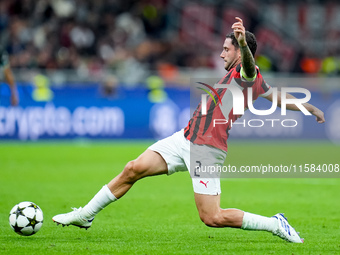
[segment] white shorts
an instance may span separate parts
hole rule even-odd
[[[208,167],[217,165],[222,166],[226,158],[227,152],[211,146],[194,144],[185,138],[183,129],[175,133],[171,136],[161,140],[150,146],[149,149],[159,153],[163,158],[167,164],[168,168],[168,174],[170,175],[176,172],[183,171],[189,171],[192,179],[194,192],[199,194],[216,195],[221,193],[219,173],[215,172],[211,173],[207,172]]]

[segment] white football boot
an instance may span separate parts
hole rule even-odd
[[[278,227],[273,233],[273,234],[278,236],[287,241],[295,243],[303,243],[304,241],[304,239],[300,238],[299,233],[298,234],[292,226],[291,227],[287,220],[282,213],[279,213],[273,216],[272,217],[272,218],[276,218],[278,222]]]
[[[73,225],[81,228],[85,228],[87,230],[92,224],[92,222],[94,218],[88,219],[83,218],[80,214],[81,209],[82,210],[81,206],[79,209],[75,208],[71,208],[73,209],[73,211],[68,213],[62,214],[57,215],[52,218],[53,221],[57,223],[57,225],[62,224],[62,226],[66,226]]]

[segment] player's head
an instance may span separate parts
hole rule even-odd
[[[225,69],[229,71],[232,68],[237,64],[239,63],[241,59],[241,55],[237,39],[235,37],[234,32],[230,32],[232,33],[227,34],[223,46],[223,50],[220,56],[225,62]],[[254,57],[257,48],[257,44],[256,40],[255,35],[248,31],[246,31],[246,40],[249,48],[253,55]]]
[[[256,38],[254,34],[248,31],[246,31],[246,39],[248,46],[254,57],[256,52],[257,46]],[[239,49],[239,45],[237,40],[234,34],[234,32],[232,32],[228,34],[227,33],[226,38],[230,38],[232,43],[236,49]]]

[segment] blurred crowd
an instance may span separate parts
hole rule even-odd
[[[56,68],[71,69],[79,67],[84,61],[89,66],[96,68],[103,64],[114,65],[123,59],[127,59],[132,56],[142,61],[146,58],[156,58],[158,54],[170,46],[160,40],[166,24],[166,18],[162,1],[154,1],[157,6],[139,1],[124,0],[110,1],[98,0],[94,1],[88,0],[1,0],[0,5],[0,21],[1,41],[11,56],[11,63],[13,67],[34,67],[54,69]]]
[[[115,70],[119,76],[129,79],[130,74],[135,74],[130,78],[138,79],[143,76],[144,70],[167,70],[170,74],[182,67],[197,68],[201,67],[216,68],[219,53],[217,49],[214,56],[207,45],[193,45],[183,41],[181,37],[181,17],[174,17],[169,10],[170,0],[21,0],[0,0],[0,42],[10,55],[10,60],[12,68],[38,68],[44,70],[80,70],[85,69],[94,74],[105,69]],[[272,71],[290,71],[285,66],[293,66],[292,59],[300,61],[297,57],[299,52],[285,45],[278,47],[273,53],[273,46],[260,48],[260,54],[259,64]],[[258,24],[265,19],[258,14],[264,15],[260,10],[252,1],[242,0],[244,9],[252,8],[251,24]],[[296,71],[307,72],[304,67],[312,68],[321,63],[306,59],[310,62],[298,62]],[[275,68],[275,63],[285,63],[282,59],[289,55],[285,52],[292,52],[284,67]],[[257,31],[264,42],[268,41],[265,33]],[[170,23],[177,19],[177,31],[174,31]],[[328,60],[325,66],[334,65],[333,60]],[[220,9],[216,8],[211,12],[214,17]],[[277,37],[276,45],[285,41]],[[229,15],[230,9],[225,9],[225,15]],[[201,17],[201,21],[208,20],[208,17]],[[211,27],[216,22],[212,20]],[[269,57],[272,51],[274,57]],[[287,31],[294,31],[290,27]],[[197,42],[203,38],[196,38]],[[282,48],[289,49],[283,52]],[[222,40],[217,40],[220,45]],[[223,5],[222,1],[216,1]],[[204,5],[202,9],[208,9]],[[177,10],[181,14],[183,10]]]
[[[92,72],[99,71],[104,68],[114,68],[119,70],[139,72],[143,69],[143,64],[147,64],[149,69],[154,69],[160,66],[197,66],[201,63],[191,58],[191,49],[182,45],[179,39],[170,35],[167,26],[166,0],[145,1],[127,0],[22,0],[1,0],[0,5],[0,42],[10,55],[11,65],[14,68],[66,69],[78,69],[84,66]],[[123,66],[129,66],[129,69],[119,68]]]

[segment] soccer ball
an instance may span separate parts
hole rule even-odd
[[[39,231],[43,223],[43,213],[39,206],[32,202],[21,202],[13,207],[10,212],[9,219],[9,223],[13,230],[17,233],[21,235],[28,236],[32,235]]]

